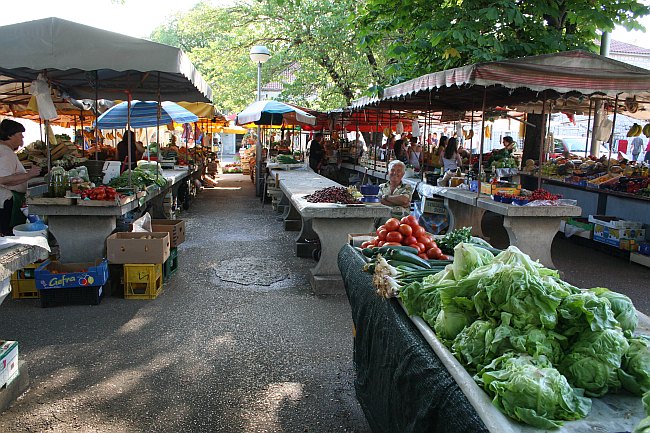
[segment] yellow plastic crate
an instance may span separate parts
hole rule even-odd
[[[124,299],[154,299],[162,292],[163,284],[163,264],[123,264],[124,274]]]
[[[34,270],[41,264],[30,264],[12,274],[10,281],[12,289],[12,299],[36,299],[40,298],[40,293],[36,288],[34,276]]]

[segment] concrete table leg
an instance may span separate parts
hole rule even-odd
[[[312,258],[313,252],[316,248],[318,240],[318,235],[313,231],[312,224],[312,220],[309,218],[306,219],[303,217],[301,230],[296,240],[296,256],[299,257]]]
[[[288,206],[288,211],[284,217],[284,227],[285,231],[300,231],[302,224],[302,219],[300,214],[290,202]]]
[[[449,211],[450,217],[449,231],[464,227],[472,227],[471,235],[490,240],[482,233],[481,223],[485,210],[476,206],[445,198],[444,203]]]
[[[92,262],[99,258],[105,257],[105,240],[112,233],[116,226],[116,216],[65,216],[49,215],[48,220],[49,230],[56,239],[59,245],[60,261],[66,263],[77,262]]]
[[[509,236],[510,244],[515,246],[534,260],[539,260],[541,264],[549,268],[556,269],[551,256],[551,246],[555,235],[559,229],[561,217],[512,217],[504,216],[504,226]]]
[[[374,218],[352,218],[348,219],[326,218],[312,218],[312,224],[313,230],[319,237],[321,241],[321,255],[318,264],[310,270],[310,282],[316,294],[340,294],[344,293],[344,287],[337,260],[339,251],[348,241],[348,234],[353,233],[371,233],[374,229]]]

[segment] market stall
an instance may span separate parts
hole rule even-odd
[[[373,231],[375,218],[385,217],[390,214],[390,209],[382,205],[372,205],[358,204],[350,205],[335,203],[317,203],[307,201],[305,196],[328,187],[341,187],[341,185],[315,173],[309,168],[291,170],[275,170],[271,172],[272,177],[278,179],[280,188],[289,201],[290,206],[301,221],[301,230],[313,230],[319,238],[321,251],[320,258],[316,266],[310,270],[310,282],[316,294],[342,293],[342,284],[341,275],[336,262],[339,249],[347,242],[349,233],[369,233]],[[307,234],[302,232],[297,239],[305,238]]]

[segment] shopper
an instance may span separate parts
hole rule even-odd
[[[516,144],[511,136],[505,136],[502,138],[502,142],[505,149],[511,151],[515,151],[517,147]]]
[[[402,181],[406,168],[404,162],[397,160],[393,160],[388,165],[388,169],[389,181],[380,185],[379,196],[382,204],[391,207],[391,216],[399,218],[410,214],[410,205],[413,189],[411,185],[403,183]]]
[[[457,150],[457,139],[454,137],[448,139],[447,145],[444,152],[442,160],[443,160],[443,172],[446,172],[450,170],[455,170],[462,165],[462,160]]]
[[[122,162],[124,168],[129,168],[127,166],[128,162],[129,144],[131,149],[131,161],[130,168],[135,168],[137,164],[137,161],[144,152],[144,147],[139,148],[134,131],[125,131],[122,139],[117,145],[117,157],[118,161]]]
[[[24,203],[28,180],[40,175],[40,167],[35,165],[27,172],[14,151],[23,145],[23,133],[25,129],[21,123],[5,118],[0,124],[0,203],[2,207],[0,211],[0,230],[2,235],[13,235],[13,229],[16,225],[25,223],[25,217],[21,210],[22,204]]]
[[[309,153],[309,166],[314,172],[319,173],[322,165],[325,153],[323,145],[324,141],[323,133],[316,133],[313,139],[310,144]]]
[[[408,164],[412,166],[417,171],[421,170],[423,154],[422,153],[422,149],[418,142],[417,136],[410,139],[410,145],[408,149]]]
[[[632,145],[632,161],[637,161],[640,154],[643,149],[643,139],[639,136],[633,138],[631,145]]]

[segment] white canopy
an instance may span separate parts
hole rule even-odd
[[[24,82],[30,83],[43,71],[51,85],[67,93],[74,99],[126,99],[126,91],[130,92],[133,99],[155,100],[160,90],[160,100],[199,102],[210,102],[212,95],[211,89],[184,53],[180,49],[91,27],[57,18],[47,18],[0,27],[0,40],[2,44],[0,59],[0,78],[4,91],[0,91],[4,96],[11,92],[17,98]]]

